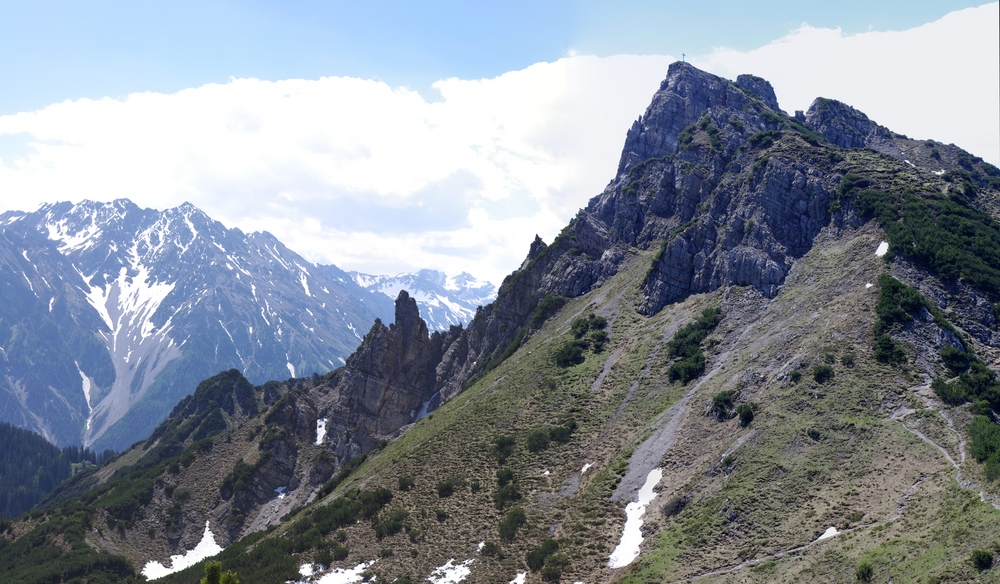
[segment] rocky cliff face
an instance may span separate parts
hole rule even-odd
[[[455,327],[442,336],[442,360],[436,364],[435,389],[443,400],[458,394],[469,380],[495,364],[512,342],[522,342],[535,307],[547,293],[576,298],[616,274],[629,247],[658,250],[643,283],[642,312],[648,315],[689,296],[731,285],[751,286],[770,299],[778,293],[795,260],[810,250],[818,233],[827,225],[858,226],[864,221],[852,206],[840,206],[836,189],[845,173],[845,150],[868,149],[938,174],[971,159],[958,148],[895,135],[856,109],[833,100],[818,98],[804,115],[794,118],[780,110],[772,87],[764,78],[741,74],[735,83],[696,69],[688,63],[674,63],[644,114],[628,130],[616,178],[576,216],[550,246],[536,238],[522,266],[503,282],[496,301],[480,310],[466,329]]]

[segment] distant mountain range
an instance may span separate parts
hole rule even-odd
[[[396,298],[401,290],[405,290],[415,299],[430,330],[447,330],[450,326],[467,324],[475,316],[477,308],[491,302],[496,296],[495,288],[491,283],[478,280],[466,272],[454,277],[448,277],[444,272],[431,270],[421,270],[414,274],[398,274],[394,276],[369,275],[357,272],[348,272],[356,284],[370,291],[381,293],[392,299]]]
[[[89,447],[121,449],[146,436],[199,381],[220,370],[237,368],[255,383],[326,372],[342,365],[378,317],[391,323],[396,282],[413,282],[422,286],[418,294],[443,327],[468,321],[493,288],[463,275],[451,281],[436,271],[387,277],[349,274],[334,266],[316,266],[290,250],[268,232],[245,234],[238,229],[228,229],[189,203],[160,212],[121,199],[110,203],[90,202],[49,204],[32,213],[8,212],[0,215],[0,420],[38,431],[56,445],[83,444]],[[359,278],[380,286],[357,284]]]

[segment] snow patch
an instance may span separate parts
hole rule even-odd
[[[149,580],[155,580],[197,564],[205,559],[221,553],[224,549],[216,543],[214,536],[209,527],[210,522],[206,521],[204,536],[194,549],[188,551],[183,555],[171,555],[171,564],[169,568],[159,562],[153,561],[147,563],[141,573]]]
[[[525,584],[527,572],[519,572],[508,584]]]
[[[316,430],[317,436],[315,444],[318,445],[322,444],[327,432],[326,426],[327,422],[327,418],[322,418],[317,420],[317,426]]]
[[[55,299],[55,297],[53,297],[52,299],[51,297],[49,304],[48,309],[50,313],[53,312],[53,307]]]
[[[831,538],[839,534],[839,531],[833,526],[831,526],[822,534],[817,538],[817,541],[826,539]]]
[[[89,433],[91,426],[93,411],[91,404],[91,380],[82,371],[79,366],[78,362],[74,362],[82,379],[82,388],[88,408],[88,415],[86,425],[86,431]]]
[[[913,163],[908,160],[905,160],[904,158],[904,163],[905,163],[914,168],[916,168],[916,167]]]
[[[545,470],[542,474],[544,475],[542,476],[549,476],[551,474],[549,470]]]
[[[581,475],[587,471],[588,469],[592,467],[592,464],[588,462],[582,468],[580,472],[581,472]]]
[[[71,252],[87,249],[96,245],[101,231],[97,225],[93,217],[91,217],[91,224],[82,230],[71,233],[67,225],[66,218],[56,223],[47,223],[46,226],[48,239],[58,243],[58,248],[61,253],[65,254]]]
[[[875,254],[878,257],[883,257],[887,253],[889,246],[888,242],[882,241],[877,248]]]
[[[307,278],[307,274],[301,271],[300,276],[300,282],[303,288],[305,293],[307,297],[312,297],[308,284]]]
[[[284,499],[286,495],[287,486],[280,486],[274,489],[278,496],[278,499]]]
[[[485,546],[485,542],[480,542],[477,547],[477,551],[481,551]]]
[[[932,175],[933,174],[940,176],[944,174],[946,170],[942,169],[938,171],[932,171]]]
[[[314,568],[312,564],[309,563],[301,565],[299,569],[299,574],[304,577],[308,577],[314,575]]]
[[[288,369],[291,378],[295,378],[295,369],[293,365],[289,362],[288,363],[287,361],[286,366]]]
[[[454,559],[449,559],[444,565],[437,568],[431,573],[427,580],[435,584],[456,584],[463,581],[471,572],[470,565],[475,561],[470,559],[458,565],[454,565]]]
[[[368,567],[376,562],[374,560],[370,562],[364,562],[352,568],[336,568],[331,572],[324,574],[317,580],[311,580],[318,584],[353,584],[361,581],[361,573],[368,569]],[[304,584],[310,580],[301,580],[296,584]],[[302,574],[301,566],[298,573]]]
[[[865,288],[866,289],[868,289],[872,287],[874,285],[870,283],[866,283]]]
[[[624,567],[628,565],[638,556],[643,538],[641,531],[642,519],[647,506],[655,496],[653,489],[659,482],[662,477],[662,469],[657,468],[650,471],[644,484],[638,493],[636,502],[629,503],[626,507],[626,521],[620,543],[610,556],[608,567],[614,569]]]

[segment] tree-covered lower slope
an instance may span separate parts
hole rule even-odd
[[[41,436],[31,431],[15,427],[5,422],[0,422],[0,519],[16,517],[28,510],[44,498],[60,483],[72,475],[75,469],[79,470],[93,464],[99,464],[113,454],[109,451],[99,455],[86,449],[70,446],[61,449],[51,444]]]

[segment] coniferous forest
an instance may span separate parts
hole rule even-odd
[[[0,509],[1,517],[12,518],[28,510],[40,501],[61,482],[72,475],[74,471],[90,464],[98,464],[112,455],[113,451],[107,451],[99,455],[85,448],[70,446],[60,449],[47,441],[39,434],[2,422],[0,426]]]

